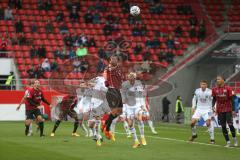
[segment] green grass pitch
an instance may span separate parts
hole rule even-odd
[[[146,139],[148,144],[146,146],[135,149],[131,149],[132,142],[132,138],[126,138],[126,135],[122,134],[123,130],[122,123],[117,124],[116,132],[120,132],[116,134],[116,142],[112,142],[106,139],[101,147],[97,147],[94,141],[83,136],[83,131],[79,128],[78,133],[80,133],[82,137],[71,137],[72,123],[67,122],[63,122],[58,129],[55,137],[50,137],[49,135],[54,124],[50,122],[45,123],[45,133],[46,137],[40,138],[38,134],[35,133],[32,137],[28,137],[24,136],[24,126],[23,122],[0,122],[0,160],[21,160],[25,159],[44,160],[132,160],[209,160],[240,160],[240,148],[225,148],[223,147],[225,143],[221,131],[217,128],[215,133],[216,145],[212,145],[208,144],[209,138],[206,128],[198,128],[198,133],[199,137],[196,141],[196,143],[190,144],[186,141],[191,134],[189,126],[185,125],[167,124],[155,124],[158,135],[152,135],[147,125],[145,128]],[[34,124],[34,132],[36,128]]]

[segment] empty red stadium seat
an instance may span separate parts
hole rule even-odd
[[[22,79],[22,84],[24,85],[28,85],[29,83],[28,79]]]
[[[26,58],[25,61],[26,66],[27,65],[32,64],[32,60],[30,58]]]
[[[21,71],[25,70],[25,65],[19,65],[18,67],[19,71]]]
[[[48,85],[49,81],[44,79],[39,79],[41,85]]]
[[[16,64],[23,64],[24,63],[24,59],[22,58],[17,58],[16,62],[18,63]]]
[[[49,78],[51,77],[51,72],[45,72],[44,75],[44,77]]]
[[[22,72],[20,72],[21,79],[22,78],[27,78],[28,76],[28,74],[24,71]]]

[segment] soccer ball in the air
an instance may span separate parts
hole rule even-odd
[[[140,8],[137,6],[132,6],[130,9],[130,14],[134,16],[136,16],[140,14]]]

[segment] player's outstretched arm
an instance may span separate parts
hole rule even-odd
[[[196,109],[197,101],[196,95],[194,94],[192,101],[192,113],[194,113]]]
[[[121,93],[122,99],[122,103],[125,104],[127,99],[127,94],[126,96],[127,92],[126,85],[125,83],[122,83],[122,86],[120,91]]]
[[[21,100],[20,103],[16,109],[18,111],[19,110],[21,106],[27,98],[28,94],[28,92],[26,91],[24,96]]]
[[[25,95],[21,100],[17,108],[15,109],[18,111],[23,103],[24,103],[25,97]]]
[[[213,97],[212,102],[212,109],[215,113],[216,108],[215,110],[216,99],[217,98]]]

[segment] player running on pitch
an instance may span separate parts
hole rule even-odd
[[[213,115],[212,102],[212,90],[208,88],[207,87],[207,82],[204,80],[203,79],[200,83],[200,88],[196,89],[194,93],[194,96],[192,100],[192,110],[193,114],[191,124],[192,135],[189,140],[191,142],[193,142],[197,137],[196,124],[200,118],[204,118],[203,119],[206,123],[207,128],[208,126],[208,130],[210,137],[210,143],[213,144],[215,143],[214,134],[214,126],[211,122],[213,121],[211,119]]]
[[[24,94],[23,98],[22,98],[20,103],[16,109],[18,112],[20,109],[22,104],[24,103],[26,107],[27,100],[25,99],[27,99],[27,95],[28,95],[30,90],[33,86],[34,82],[32,79],[29,83],[29,86],[27,86]],[[29,126],[29,132],[27,136],[32,136],[33,132],[32,127],[32,122]],[[38,124],[36,121],[37,125],[38,125]],[[25,122],[26,124],[26,121]]]
[[[41,102],[47,103],[45,104],[50,105],[50,104],[44,97],[44,95],[40,88],[40,82],[37,80],[35,80],[32,88],[30,88],[28,95],[27,93],[26,101],[27,99],[26,106],[26,124],[25,135],[28,135],[29,131],[29,127],[32,122],[34,118],[34,116],[37,120],[39,125],[40,133],[40,137],[46,136],[43,134],[44,128],[44,120],[42,117],[41,110],[40,112],[41,104],[40,106]]]
[[[59,113],[57,121],[55,123],[54,127],[50,136],[53,137],[55,136],[55,133],[60,124],[64,118],[68,115],[75,120],[74,125],[74,130],[73,128],[72,136],[79,137],[79,134],[76,133],[79,123],[78,116],[77,118],[77,114],[74,110],[75,105],[76,107],[77,101],[77,97],[73,95],[65,95],[60,103],[60,113]]]

